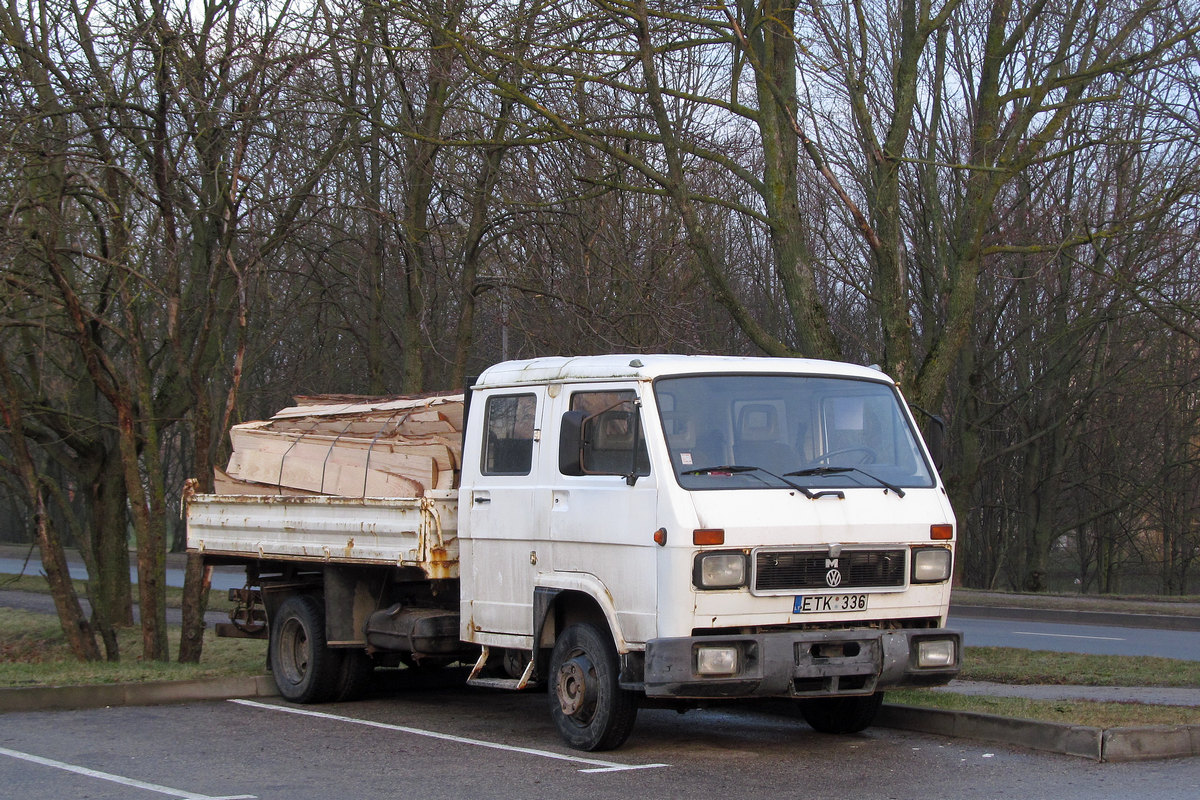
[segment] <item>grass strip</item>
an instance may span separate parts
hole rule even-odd
[[[959,679],[1022,685],[1150,686],[1193,688],[1200,685],[1200,662],[1153,657],[1096,655],[997,647],[966,647],[964,654],[964,664]]]
[[[266,670],[266,641],[217,638],[212,631],[206,631],[202,657],[199,664],[166,663],[141,660],[141,630],[136,627],[120,630],[118,637],[122,660],[118,662],[81,662],[75,659],[67,646],[57,616],[6,608],[0,612],[0,687],[53,686],[129,683],[134,682],[194,679],[263,674]],[[172,658],[178,653],[179,629],[171,626],[168,631]]]
[[[963,695],[951,692],[915,689],[890,691],[885,697],[888,703],[940,709],[990,714],[1010,718],[1026,719],[1105,728],[1163,725],[1200,724],[1200,708],[1185,706],[1167,706],[1146,704],[1076,700],[1071,701]]]
[[[952,604],[958,606],[999,606],[1034,609],[1156,614],[1169,613],[1200,614],[1200,595],[1105,595],[1016,593],[955,588],[952,593]]]

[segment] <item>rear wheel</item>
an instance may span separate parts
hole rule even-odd
[[[371,682],[374,671],[374,662],[365,651],[356,649],[349,649],[342,652],[342,661],[337,681],[337,686],[332,698],[335,702],[341,702],[355,700],[359,698],[365,693]]]
[[[270,637],[270,667],[281,696],[290,701],[300,703],[314,703],[329,700],[338,692],[339,678],[344,654],[328,648],[325,632],[323,603],[312,595],[293,595],[282,602],[272,621]]]
[[[619,687],[619,665],[616,651],[609,635],[590,623],[569,625],[558,638],[551,655],[549,676],[550,686],[549,699],[551,714],[563,738],[572,748],[589,751],[607,750],[620,746],[630,735],[637,716],[637,695]]]
[[[806,722],[818,732],[833,734],[844,734],[860,732],[872,724],[881,706],[883,699],[883,692],[877,692],[871,695],[859,696],[809,699],[800,701],[800,710]]]

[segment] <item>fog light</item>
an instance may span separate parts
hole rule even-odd
[[[701,646],[696,649],[696,672],[701,675],[732,675],[737,674],[739,667],[739,661],[738,648],[733,646]]]
[[[956,658],[954,640],[927,640],[918,642],[917,666],[922,668],[937,667],[945,667],[954,666]]]

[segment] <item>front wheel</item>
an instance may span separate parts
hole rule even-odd
[[[326,641],[323,604],[315,597],[308,595],[294,595],[285,599],[272,619],[270,635],[270,666],[276,684],[285,699],[298,703],[314,703],[328,701],[338,692],[343,654],[328,647]]]
[[[801,714],[809,725],[819,732],[833,734],[846,734],[860,732],[872,724],[882,704],[883,692],[877,692],[873,695],[808,699],[800,701]]]
[[[551,655],[549,675],[551,688],[549,699],[551,714],[563,738],[571,748],[588,751],[608,750],[620,746],[631,733],[637,715],[637,697],[634,692],[620,688],[618,657],[610,637],[592,624],[584,623],[568,626],[557,639]]]

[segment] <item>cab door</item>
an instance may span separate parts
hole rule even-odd
[[[460,493],[460,502],[470,506],[459,513],[469,515],[468,536],[460,540],[461,630],[462,639],[488,645],[530,649],[532,634],[532,598],[539,553],[548,536],[545,504],[536,502],[541,440],[541,423],[545,402],[544,388],[538,387],[491,391],[472,400],[480,406],[478,423],[472,418],[469,435],[478,436],[481,444],[477,478]]]
[[[610,597],[625,641],[643,642],[655,635],[657,587],[655,531],[657,527],[657,475],[651,470],[646,447],[647,426],[635,384],[594,387],[571,387],[561,402],[562,410],[585,414],[580,474],[562,474],[563,458],[559,458],[557,484],[551,492],[550,531],[553,544],[555,574],[576,573],[594,577]],[[628,477],[631,472],[637,477],[631,486]]]

